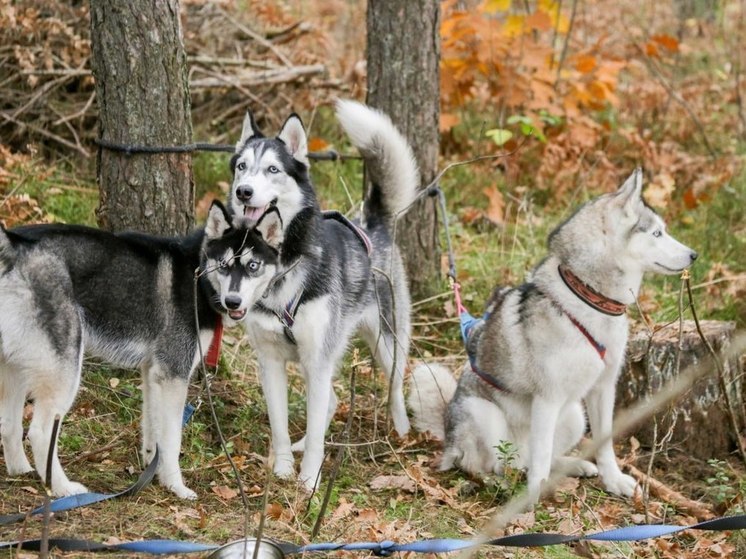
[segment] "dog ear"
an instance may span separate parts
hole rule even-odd
[[[205,228],[205,234],[208,239],[215,239],[220,238],[232,227],[230,215],[228,213],[226,209],[220,201],[214,199],[208,213]]]
[[[244,146],[246,142],[255,137],[263,137],[263,134],[259,131],[251,111],[247,110],[243,123],[241,136],[236,145],[236,150],[239,151]]]
[[[276,207],[272,207],[261,217],[256,226],[256,230],[260,232],[265,241],[273,248],[279,249],[284,239],[283,228],[283,223],[279,212]]]
[[[619,205],[624,209],[627,215],[633,215],[638,208],[638,205],[642,203],[643,172],[641,167],[637,167],[621,186],[618,190],[616,194]]]
[[[301,119],[297,114],[293,113],[284,123],[277,137],[277,138],[285,143],[294,159],[308,166],[309,162],[307,155],[308,151],[306,134]]]

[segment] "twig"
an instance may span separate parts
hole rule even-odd
[[[114,437],[110,442],[103,446],[97,449],[87,452],[80,454],[69,460],[65,463],[69,464],[86,460],[89,458],[97,455],[107,451],[114,447],[119,440],[124,436],[125,432],[126,431],[122,431]]]
[[[288,67],[292,67],[293,65],[291,61],[269,41],[264,37],[242,24],[220,7],[216,5],[216,10],[230,23],[237,29],[249,37],[268,49]]]
[[[19,126],[25,126],[37,133],[49,138],[67,147],[76,151],[85,157],[89,157],[90,153],[85,148],[80,145],[77,145],[63,138],[45,130],[42,128],[33,124],[21,122],[5,112],[0,112],[0,117]]]
[[[49,535],[51,518],[52,474],[53,459],[56,447],[57,435],[61,419],[60,415],[56,414],[54,419],[48,451],[44,484],[45,492],[42,529],[40,548],[40,558],[45,559],[48,557],[49,549]]]
[[[727,414],[732,428],[743,463],[746,464],[746,450],[735,413],[728,386],[726,382],[724,369],[710,342],[703,333],[695,310],[691,288],[689,274],[685,272],[684,278],[686,285],[692,316],[698,333],[714,362],[718,372],[718,377],[720,389],[723,393]]]
[[[213,78],[194,79],[190,81],[190,88],[193,89],[223,87],[227,85],[238,85],[246,87],[291,82],[305,76],[320,74],[326,72],[326,67],[322,64],[317,64],[313,65],[295,66],[285,69],[275,69],[252,73],[242,76],[238,75],[230,76],[217,76]]]
[[[562,67],[566,58],[567,52],[569,45],[576,15],[578,0],[573,0],[571,11],[571,15],[565,40],[558,64],[554,87],[556,89],[560,81]]]
[[[650,489],[652,494],[658,498],[695,517],[699,520],[708,520],[715,516],[706,504],[696,501],[690,499],[643,472],[631,465],[627,465],[628,472],[642,484],[647,485]]]
[[[688,113],[701,135],[705,146],[712,158],[717,157],[717,153],[710,143],[703,124],[697,115],[685,100],[676,92],[663,75],[639,45],[635,43],[635,47],[640,54],[643,61],[650,72],[663,87],[674,101],[678,104]]]

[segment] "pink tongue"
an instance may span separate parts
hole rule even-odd
[[[252,220],[258,220],[261,216],[264,210],[264,208],[245,206],[244,209],[244,216]]]

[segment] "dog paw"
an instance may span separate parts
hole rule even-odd
[[[305,448],[305,444],[306,438],[305,436],[299,440],[291,445],[291,452],[294,453],[303,453]]]
[[[63,497],[80,494],[88,492],[88,490],[85,486],[81,484],[76,482],[67,481],[64,483],[56,484],[54,488],[53,493],[56,497]]]
[[[186,486],[182,484],[165,486],[174,493],[178,497],[182,499],[189,500],[197,500],[197,494]]]
[[[597,466],[593,463],[579,458],[571,457],[563,457],[558,459],[556,464],[559,470],[565,475],[572,477],[596,477],[599,473]]]
[[[8,475],[12,476],[21,475],[34,471],[33,467],[32,467],[24,455],[23,459],[15,463],[7,462],[6,467]]]
[[[605,490],[610,493],[627,497],[630,497],[634,495],[638,484],[636,480],[631,476],[619,472],[615,475],[602,475],[602,478]]]
[[[293,478],[295,474],[294,461],[292,454],[289,458],[275,457],[273,469],[274,474],[278,477],[282,479],[289,479]]]

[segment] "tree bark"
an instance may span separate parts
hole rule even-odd
[[[91,0],[92,67],[96,85],[96,97],[99,108],[99,138],[112,142],[134,145],[167,146],[189,144],[192,136],[186,56],[183,45],[178,0]],[[100,190],[100,205],[96,213],[100,227],[112,230],[133,229],[161,234],[184,234],[193,226],[194,188],[190,153],[129,155],[106,149],[99,149],[97,161],[97,178]]]
[[[413,147],[421,175],[422,185],[430,184],[437,172],[439,141],[439,102],[440,12],[438,0],[369,0],[367,10],[367,40],[368,104],[386,112]],[[435,198],[424,198],[414,205],[397,226],[397,240],[402,250],[413,296],[417,298],[429,294],[439,271],[437,212]]]

